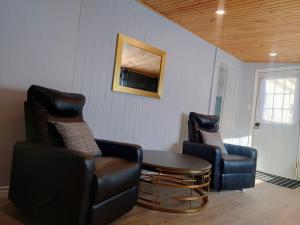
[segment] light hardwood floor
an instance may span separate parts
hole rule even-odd
[[[256,188],[242,191],[232,191],[217,193],[210,193],[208,206],[198,213],[187,215],[181,215],[165,213],[150,210],[139,207],[135,207],[132,211],[113,223],[113,225],[198,225],[286,225],[300,225],[300,188],[293,190],[266,183],[258,183]],[[18,212],[8,201],[6,197],[7,193],[0,191],[0,225],[22,225],[26,224]]]

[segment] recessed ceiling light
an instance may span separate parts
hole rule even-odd
[[[268,54],[273,57],[279,55],[275,52],[271,52],[271,53]]]
[[[217,15],[224,15],[225,13],[226,12],[222,9],[218,9],[216,12]]]

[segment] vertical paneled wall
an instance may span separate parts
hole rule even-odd
[[[25,139],[25,131],[23,105],[26,98],[26,91],[31,84],[36,84],[58,89],[69,91],[72,89],[72,85],[76,47],[81,0],[1,0],[0,3],[0,141],[0,187],[8,185],[14,142]]]
[[[26,91],[31,84],[37,84],[64,91],[80,92],[86,95],[85,117],[97,138],[109,139],[136,143],[142,145],[146,149],[153,149],[181,151],[182,142],[187,136],[187,116],[190,111],[204,113],[208,112],[216,52],[216,48],[180,27],[132,0],[5,0],[0,2],[0,102],[1,106],[0,117],[0,134],[1,138],[0,149],[0,186],[8,186],[13,145],[16,141],[24,139],[24,127],[23,102],[26,98]],[[167,52],[167,61],[165,75],[164,92],[161,100],[115,92],[111,91],[117,33],[119,32],[150,44]],[[218,60],[229,57],[229,54],[218,54]]]
[[[181,151],[181,141],[187,136],[187,123],[186,116],[191,111],[203,113],[208,113],[210,91],[214,65],[215,47],[211,45],[139,4],[134,1],[112,0],[83,0],[79,29],[78,48],[75,72],[73,82],[73,91],[84,93],[88,99],[85,108],[85,117],[92,129],[96,137],[121,141],[133,142],[141,145],[146,149],[172,150]],[[164,92],[161,99],[156,99],[114,92],[111,91],[117,34],[119,32],[147,43],[167,52],[167,60],[165,74]]]

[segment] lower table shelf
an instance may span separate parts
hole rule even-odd
[[[171,171],[161,170],[154,172],[145,171],[142,173],[140,187],[138,204],[143,207],[155,210],[172,213],[193,213],[199,211],[207,204],[210,180],[210,169],[208,170],[204,170],[197,173],[189,174],[177,174]],[[178,204],[175,202],[180,202],[184,204]]]

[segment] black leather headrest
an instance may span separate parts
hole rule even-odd
[[[219,128],[219,116],[213,115],[207,115],[199,114],[194,112],[190,112],[189,117],[189,119],[193,120],[198,123],[199,128],[205,130],[213,132],[217,132]]]
[[[34,101],[39,100],[46,109],[52,114],[58,116],[68,117],[75,116],[83,112],[82,111],[82,110],[85,103],[85,98],[83,95],[79,94],[62,92],[55,90],[43,87],[41,86],[33,85],[28,89],[27,96],[27,97],[29,101]]]

